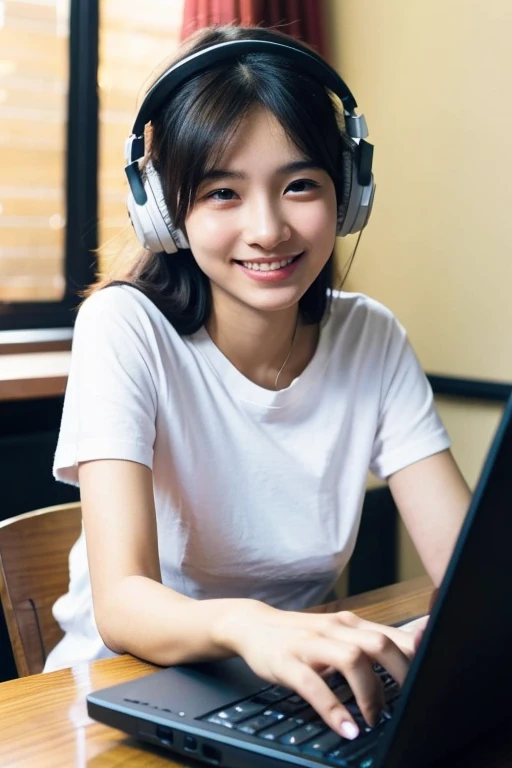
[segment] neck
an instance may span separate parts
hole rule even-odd
[[[266,312],[237,307],[223,307],[221,312],[214,306],[211,316],[206,324],[207,331],[218,348],[246,378],[267,389],[286,388],[301,371],[297,369],[302,365],[302,370],[311,358],[314,351],[310,353],[308,340],[311,336],[310,330],[314,330],[312,326],[301,326],[297,305],[278,312]],[[276,376],[278,381],[276,388]]]

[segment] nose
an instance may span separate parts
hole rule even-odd
[[[256,197],[246,208],[243,237],[247,245],[258,246],[266,250],[271,250],[281,243],[291,239],[291,228],[278,202],[265,196]]]

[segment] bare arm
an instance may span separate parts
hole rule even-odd
[[[415,463],[397,472],[389,478],[389,486],[397,507],[427,571],[437,588],[440,584],[451,555],[464,518],[468,510],[471,497],[470,491],[449,450],[446,450]]]
[[[246,604],[246,609],[255,601],[215,600],[198,602],[162,585],[158,554],[156,518],[154,506],[151,470],[143,465],[127,461],[102,460],[82,463],[79,469],[83,515],[96,621],[101,636],[107,646],[117,652],[127,652],[158,664],[167,665],[181,662],[230,655],[230,650],[217,644],[213,638],[216,620],[221,618],[224,612],[236,608],[235,603]]]

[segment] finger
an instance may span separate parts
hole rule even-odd
[[[300,696],[312,706],[322,719],[331,729],[346,739],[355,739],[359,733],[359,729],[352,715],[328,686],[324,680],[311,668],[307,662],[303,662],[298,659],[293,659],[283,668],[281,678],[282,684],[293,689]]]
[[[354,635],[360,648],[374,661],[386,669],[398,683],[402,686],[406,678],[410,665],[410,659],[384,632],[378,631],[356,630]],[[411,646],[414,650],[414,637],[411,635]]]
[[[376,625],[376,630],[387,636],[400,650],[409,662],[413,659],[415,652],[414,643],[412,637],[412,633],[406,631],[398,628],[388,627],[380,625]]]
[[[378,632],[384,634],[411,660],[415,653],[414,644],[411,634],[399,628],[379,624],[363,619],[352,613],[347,611],[343,611],[335,614],[334,615],[339,623],[350,628]]]
[[[425,628],[427,623],[429,619],[428,615],[418,618],[414,619],[407,623],[400,626],[400,630],[404,632],[416,632]]]
[[[307,614],[296,612],[291,612],[287,619],[292,625],[304,628],[306,620],[312,630],[325,637],[332,637],[332,627],[338,625],[349,627],[356,629],[365,629],[383,632],[397,645],[408,658],[412,660],[414,653],[414,643],[410,635],[400,628],[391,627],[366,620],[349,611],[340,611],[335,613],[323,614]]]
[[[416,653],[421,643],[424,633],[424,629],[420,629],[415,633],[414,638],[415,651]]]
[[[404,682],[410,666],[410,661],[414,655],[414,636],[410,633],[403,633],[407,638],[407,643],[402,642],[402,647],[394,642],[395,633],[388,634],[386,627],[359,619],[352,614],[349,619],[355,625],[350,627],[343,623],[335,621],[325,628],[322,636],[327,639],[335,640],[342,644],[347,642],[361,647],[370,658],[385,668],[401,686]],[[402,649],[405,644],[407,652]]]
[[[309,665],[317,663],[320,659],[325,663],[333,666],[344,676],[354,696],[364,718],[369,725],[375,725],[379,718],[385,703],[383,687],[380,680],[374,671],[372,662],[359,643],[346,641],[339,643],[323,637],[309,640],[307,647],[304,649],[302,660]],[[326,685],[327,690],[336,698],[338,698],[334,695]],[[342,708],[348,712],[347,707]],[[316,709],[316,705],[312,704]]]

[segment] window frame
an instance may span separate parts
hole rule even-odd
[[[79,293],[93,281],[97,268],[97,205],[98,118],[99,102],[97,85],[99,28],[99,0],[70,0],[69,33],[69,73],[67,107],[67,123],[65,157],[65,175],[66,225],[64,248],[65,291],[61,301],[40,301],[26,302],[0,301],[0,330],[21,330],[47,328],[68,328],[74,325],[76,308],[81,300]]]

